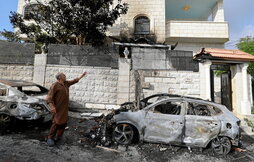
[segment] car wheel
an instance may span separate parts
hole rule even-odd
[[[216,137],[216,138],[212,140],[211,145],[212,148],[215,154],[220,155],[224,155],[228,154],[231,150],[231,142],[229,138],[227,137]]]
[[[131,143],[133,139],[134,133],[132,126],[128,124],[118,124],[114,129],[113,134],[113,138],[117,143],[121,144],[126,145]]]
[[[12,117],[10,115],[4,114],[0,114],[0,129],[3,130],[5,129],[12,124]]]

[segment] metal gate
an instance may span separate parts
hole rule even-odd
[[[228,71],[221,74],[221,103],[227,107],[231,112],[232,110],[232,97],[231,80],[231,75],[230,71]]]

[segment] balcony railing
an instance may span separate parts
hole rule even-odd
[[[188,41],[194,42],[198,42],[202,41],[203,42],[224,43],[228,41],[229,39],[228,27],[228,23],[226,22],[220,22],[200,21],[179,21],[173,20],[175,21],[167,21],[166,24],[166,39],[170,41],[185,41],[190,42]]]

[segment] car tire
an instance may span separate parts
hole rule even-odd
[[[220,155],[227,155],[231,150],[232,145],[230,139],[227,137],[217,137],[211,141],[211,146],[215,154]]]
[[[14,122],[14,121],[13,117],[9,115],[4,113],[0,113],[0,130],[4,130],[11,126]]]
[[[113,140],[118,143],[123,145],[127,145],[131,143],[133,139],[134,135],[134,131],[132,126],[129,124],[119,124],[117,125],[116,125],[113,131]]]

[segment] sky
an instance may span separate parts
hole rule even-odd
[[[225,44],[225,48],[228,49],[236,49],[235,45],[239,40],[241,38],[247,36],[254,36],[254,0],[224,0],[224,7],[225,21],[229,23],[229,25],[230,41]],[[9,23],[9,19],[10,11],[15,11],[17,10],[17,6],[18,0],[0,0],[0,31],[3,31],[3,29],[9,30],[13,30],[11,24]]]

